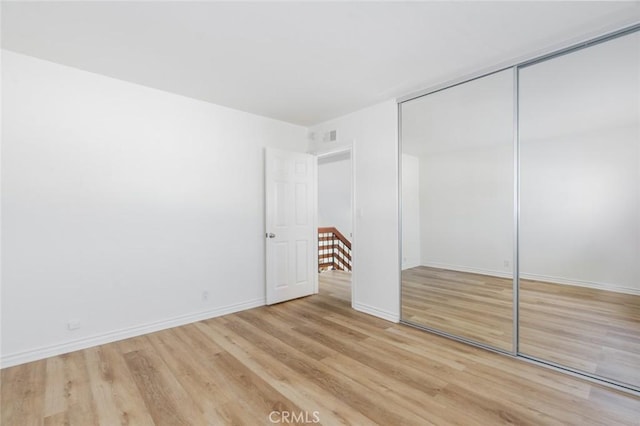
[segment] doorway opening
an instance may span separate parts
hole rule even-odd
[[[352,301],[353,285],[352,275],[354,255],[353,184],[353,157],[351,147],[346,149],[318,155],[317,179],[318,201],[317,213],[318,229],[318,288],[320,293],[342,300],[351,306]]]

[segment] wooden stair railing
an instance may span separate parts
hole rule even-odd
[[[330,269],[347,271],[351,271],[352,264],[351,251],[351,244],[349,240],[334,227],[318,227],[318,265],[319,271]]]

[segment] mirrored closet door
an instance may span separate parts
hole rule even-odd
[[[400,119],[402,244],[401,249],[401,319],[406,323],[478,345],[590,376],[640,393],[640,24],[632,28],[501,71],[400,102]]]
[[[525,355],[618,382],[640,386],[640,33],[637,32],[521,68],[519,73],[520,185],[520,273],[519,352]]]
[[[514,105],[514,75],[512,70],[507,70],[433,93],[402,103],[401,107],[402,283],[401,305],[403,321],[505,351],[513,351],[513,297],[514,173],[513,137]]]

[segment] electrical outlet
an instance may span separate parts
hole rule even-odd
[[[504,260],[504,267],[510,267],[510,261],[508,260]]]
[[[70,330],[75,330],[80,328],[81,327],[81,323],[80,320],[69,320],[67,326],[69,331]]]
[[[202,294],[202,301],[207,301],[209,298],[209,292],[207,291],[203,291]]]

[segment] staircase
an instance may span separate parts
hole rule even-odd
[[[341,233],[334,227],[318,227],[318,265],[319,271],[328,270],[334,270],[351,271],[352,264],[351,251],[351,242]]]

